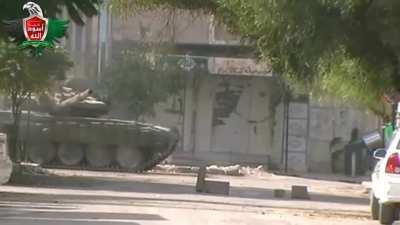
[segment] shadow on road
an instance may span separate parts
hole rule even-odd
[[[75,195],[69,194],[33,194],[13,193],[9,195],[0,193],[0,204],[7,204],[10,202],[18,203],[15,199],[34,202],[35,205],[39,202],[46,204],[58,204],[67,207],[73,207],[80,204],[117,206],[132,206],[156,208],[194,209],[195,210],[204,208],[204,209],[216,211],[233,212],[231,213],[249,211],[247,212],[258,211],[260,208],[267,211],[276,209],[289,210],[318,211],[314,209],[300,208],[294,204],[291,206],[287,206],[271,204],[241,203],[237,203],[225,201],[225,197],[218,198],[214,200],[198,200],[174,198],[140,197],[133,197],[102,195],[85,195],[79,194]],[[353,214],[357,217],[370,216],[361,211],[355,211],[349,212],[346,210],[335,209],[335,212],[348,215]],[[321,211],[326,211],[325,209]]]
[[[21,211],[13,211],[15,212],[8,215],[2,215],[2,219],[11,218],[17,217],[21,219],[26,218],[32,218],[34,217],[40,219],[40,218],[45,219],[52,219],[56,220],[60,219],[65,220],[100,220],[109,221],[114,220],[112,221],[145,220],[167,220],[159,215],[153,214],[127,213],[108,213],[90,212],[86,212],[56,211],[23,211],[21,214]]]
[[[117,192],[140,193],[169,194],[195,194],[194,186],[195,184],[195,178],[193,184],[193,185],[162,183],[155,183],[143,181],[129,180],[122,180],[109,178],[89,177],[72,177],[50,176],[39,176],[35,181],[35,183],[30,183],[29,186],[35,186],[39,187],[75,190],[96,191],[112,191]],[[273,190],[268,188],[240,187],[231,186],[230,191],[230,197],[257,199],[274,199]],[[316,193],[311,193],[311,201],[348,204],[367,205],[369,202],[367,198],[335,195]],[[288,198],[278,199],[281,200],[292,200]]]
[[[128,225],[126,224],[133,225],[140,225],[139,223],[133,222],[109,222],[101,221],[103,222],[95,221],[96,222],[90,221],[65,221],[45,220],[31,220],[11,219],[0,219],[1,225],[19,225],[23,224],[28,225],[43,225],[47,224],[52,225]]]
[[[138,221],[163,221],[167,220],[159,215],[153,214],[129,213],[114,213],[92,212],[82,212],[72,211],[71,209],[77,210],[73,207],[68,207],[68,204],[61,204],[67,207],[60,207],[55,204],[51,204],[46,208],[49,210],[42,210],[41,203],[33,202],[9,202],[9,206],[7,207],[4,202],[0,202],[2,206],[0,209],[0,224],[26,224],[27,222],[30,224],[61,224],[66,225],[91,224],[112,225],[110,224],[123,225],[121,224],[139,225]]]

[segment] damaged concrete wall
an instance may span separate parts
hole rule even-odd
[[[157,106],[155,116],[147,118],[146,121],[172,127],[178,128],[181,133],[181,144],[174,155],[174,162],[187,164],[216,163],[223,165],[236,163],[249,164],[263,164],[272,169],[283,169],[286,146],[284,141],[286,128],[282,92],[278,85],[272,78],[237,76],[221,76],[205,74],[200,78],[188,77],[186,89],[178,99],[172,99]],[[288,160],[289,170],[300,172],[331,172],[331,160],[330,143],[334,138],[339,137],[344,141],[349,141],[352,129],[357,128],[360,134],[379,128],[379,119],[372,114],[350,105],[337,104],[333,100],[319,101],[311,99],[308,101],[292,101],[289,106]]]
[[[202,79],[198,80],[197,85],[187,88],[185,117],[184,154],[179,153],[176,158],[185,157],[189,159],[211,163],[229,164],[232,163],[261,164],[265,165],[269,164],[271,153],[280,153],[273,148],[281,148],[280,140],[274,136],[281,134],[281,121],[274,121],[282,118],[277,115],[280,100],[274,96],[280,94],[271,78],[259,77],[231,76],[205,75]]]
[[[295,172],[309,172],[328,173],[332,172],[330,143],[333,139],[338,138],[347,143],[350,141],[352,130],[357,129],[360,138],[363,134],[380,128],[380,119],[369,111],[350,104],[345,104],[332,98],[328,98],[321,100],[311,99],[305,102],[291,102],[289,108],[288,137],[288,144],[287,148],[288,154],[288,170]],[[277,124],[276,130],[281,130],[282,135],[275,135],[275,146],[280,146],[282,148],[274,147],[271,156],[271,168],[278,169],[283,169],[285,165],[286,148],[285,143],[285,130],[285,122],[281,125]],[[284,121],[283,104],[277,108],[281,117],[275,121]],[[278,143],[279,140],[283,142],[283,146]]]
[[[308,167],[310,172],[331,172],[331,161],[330,142],[335,138],[342,138],[343,141],[348,142],[351,137],[351,133],[353,129],[357,129],[360,136],[364,133],[378,129],[380,125],[380,119],[365,109],[359,109],[354,106],[342,104],[339,104],[331,99],[320,101],[312,100],[310,108],[309,148],[308,153]]]
[[[212,141],[211,150],[217,152],[228,152],[245,154],[250,155],[258,155],[265,156],[269,155],[272,141],[271,128],[273,118],[270,108],[269,110],[270,92],[269,83],[268,79],[262,78],[231,78],[221,76],[218,80],[218,86],[215,94],[213,112],[214,110],[212,133]]]

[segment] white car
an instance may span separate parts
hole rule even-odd
[[[370,202],[372,218],[380,221],[381,224],[392,224],[394,220],[398,220],[398,210],[400,207],[400,138],[400,132],[396,132],[393,137],[387,149],[377,149],[374,153],[374,157],[379,160],[376,165],[373,173],[372,174],[372,181]]]

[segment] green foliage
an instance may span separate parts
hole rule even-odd
[[[167,59],[158,54],[158,52],[149,51],[148,45],[143,45],[129,50],[125,50],[120,53],[119,57],[115,57],[113,62],[105,74],[102,82],[102,86],[112,103],[125,103],[128,111],[132,114],[132,118],[137,119],[144,115],[153,115],[155,104],[165,101],[170,96],[178,94],[182,89],[184,85],[184,73],[179,67],[176,60]]]
[[[258,50],[261,58],[270,62],[276,72],[286,77],[288,81],[307,89],[314,88],[333,94],[348,100],[357,101],[372,108],[376,113],[381,107],[381,95],[400,89],[399,69],[400,31],[400,1],[394,0],[315,0],[311,1],[285,0],[199,0],[186,1],[183,5],[181,0],[170,0],[166,1],[152,0],[147,1],[127,0],[120,8],[128,11],[137,8],[169,7],[191,9],[196,8],[212,12],[234,32],[249,40]],[[114,0],[112,4],[117,7],[122,1]]]
[[[46,51],[42,57],[32,57],[30,51],[23,51],[14,44],[3,41],[0,41],[0,91],[9,96],[16,95],[22,102],[30,93],[41,93],[46,90],[52,82],[52,81],[64,79],[66,71],[73,65],[62,50],[58,49],[55,49],[51,51]]]
[[[19,124],[22,107],[32,94],[40,95],[48,89],[54,81],[64,79],[66,71],[73,65],[63,50],[57,49],[45,51],[41,57],[32,57],[31,51],[23,51],[14,44],[8,42],[9,37],[3,26],[0,26],[0,93],[10,98],[14,122],[12,127],[11,134],[12,138],[10,142],[11,153],[14,161],[18,160],[18,144]],[[65,6],[71,19],[78,23],[83,24],[82,16],[90,16],[97,14],[97,10],[98,0],[37,0],[36,3],[40,4],[46,17],[54,18],[60,15]],[[27,1],[17,0],[15,1],[0,1],[0,21],[7,20],[16,20],[27,16],[27,12],[22,12],[22,7]],[[50,25],[50,36],[59,37],[63,31],[51,29],[55,27]]]
[[[205,11],[209,12],[217,6],[213,0],[111,0],[110,5],[114,12],[118,15],[128,16],[138,11],[144,10],[148,10],[157,8],[166,9],[171,9],[173,8],[191,10],[198,10]]]
[[[318,68],[318,72],[320,79],[316,82],[314,82],[317,86],[313,88],[314,93],[320,91],[320,95],[324,95],[328,94],[332,96],[340,96],[342,100],[354,104],[352,105],[366,106],[376,114],[384,117],[391,114],[391,110],[386,108],[382,101],[382,96],[392,87],[392,83],[389,71],[373,71],[372,69],[368,70],[368,65],[362,65],[363,62],[357,59],[351,57],[342,49],[338,49],[338,50],[321,59]]]

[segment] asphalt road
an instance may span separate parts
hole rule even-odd
[[[308,179],[268,175],[256,177],[226,177],[220,176],[210,177],[214,179],[228,181],[232,184],[230,196],[220,196],[204,194],[196,194],[194,190],[195,176],[161,175],[154,174],[148,175],[114,174],[83,172],[70,177],[66,171],[67,176],[54,178],[36,179],[37,183],[26,186],[0,186],[0,225],[143,225],[251,225],[332,225],[336,224],[345,225],[377,225],[378,223],[369,219],[367,194],[365,194],[362,185],[316,179]],[[311,200],[292,200],[288,196],[282,199],[273,198],[272,189],[277,188],[287,189],[294,184],[307,185],[310,190]]]

